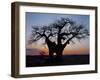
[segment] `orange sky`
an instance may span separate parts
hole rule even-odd
[[[63,54],[68,54],[66,55],[75,54],[81,54],[79,55],[84,54],[89,54],[89,47],[88,49],[86,45],[77,43],[77,46],[76,44],[74,45],[75,44],[66,46],[63,52]],[[45,52],[45,55],[49,54],[48,53],[48,47],[46,45],[38,44],[32,43],[34,44],[28,44],[27,47],[28,48],[32,49],[35,48]]]

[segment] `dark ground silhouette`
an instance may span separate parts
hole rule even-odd
[[[85,64],[89,64],[89,55],[88,54],[86,55],[63,55],[62,58],[58,58],[55,56],[51,58],[50,59],[48,54],[48,56],[44,55],[33,56],[31,55],[29,56],[28,54],[26,57],[26,67],[33,67],[46,66],[53,66],[66,65],[78,65]]]

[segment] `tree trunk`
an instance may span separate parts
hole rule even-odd
[[[53,52],[50,48],[49,50],[49,57],[52,58],[53,56]]]
[[[54,50],[53,51],[53,46],[49,45],[46,46],[48,46],[49,56],[51,58],[53,58]]]
[[[57,58],[61,59],[63,54],[63,51],[65,47],[61,44],[57,46],[57,52],[56,50]]]
[[[60,50],[58,51],[57,51],[56,55],[57,53],[57,57],[62,57],[63,51],[64,50]]]

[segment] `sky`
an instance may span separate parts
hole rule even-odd
[[[65,18],[69,18],[76,22],[78,24],[83,24],[85,28],[89,30],[89,15],[83,15],[69,14],[60,14],[56,13],[58,14],[52,13],[38,13],[30,12],[26,12],[25,16],[26,28],[25,27],[26,34],[25,32],[26,38],[25,37],[26,41],[26,49],[37,49],[43,51],[44,51],[45,54],[48,54],[48,48],[45,44],[45,47],[41,42],[41,40],[36,43],[31,44],[27,44],[29,39],[30,39],[31,32],[32,30],[32,26],[37,25],[47,25],[52,23],[58,19],[61,19],[62,17]],[[75,41],[75,44],[71,44],[67,46],[66,47],[63,52],[63,54],[89,54],[89,38],[85,38],[87,39],[82,40],[79,42],[80,41]],[[34,52],[33,53],[34,55]]]

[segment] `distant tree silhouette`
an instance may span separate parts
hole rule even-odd
[[[61,58],[62,56],[63,51],[65,47],[71,43],[75,43],[75,39],[79,40],[84,39],[88,36],[89,36],[89,31],[86,29],[85,28],[82,24],[78,24],[74,21],[68,18],[62,18],[58,20],[57,20],[53,23],[47,26],[32,26],[32,33],[30,41],[33,42],[35,42],[41,39],[41,38],[45,40],[45,44],[47,44],[49,52],[49,56],[52,58],[54,54],[55,53],[56,53],[56,57]]]

